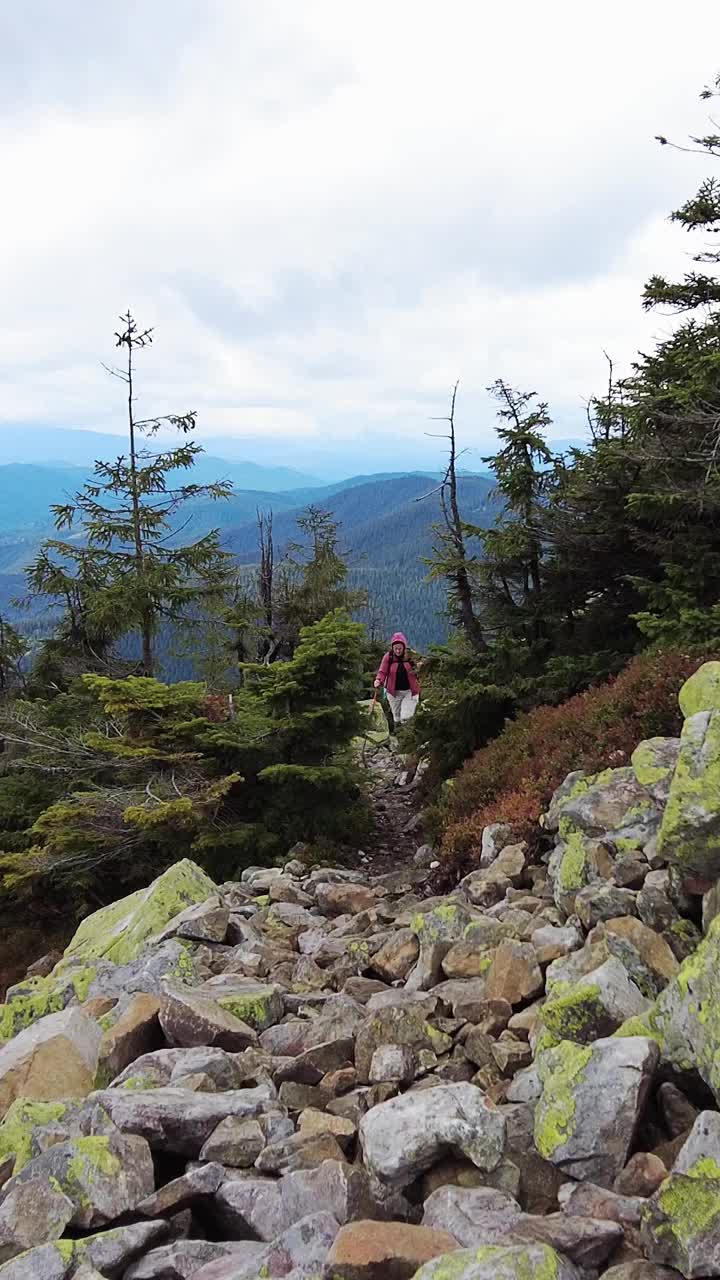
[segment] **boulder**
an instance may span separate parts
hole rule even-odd
[[[420,1266],[431,1259],[449,1253],[457,1248],[457,1241],[446,1231],[394,1222],[359,1221],[344,1226],[339,1231],[327,1257],[327,1272],[332,1275],[332,1280],[411,1280]]]
[[[248,1259],[244,1244],[231,1242],[218,1243],[199,1239],[182,1239],[152,1249],[127,1269],[124,1273],[123,1280],[188,1280],[198,1274],[198,1269],[217,1260],[227,1260],[235,1266],[237,1272]]]
[[[436,1086],[423,1091],[402,1095],[374,1107],[361,1119],[360,1132],[365,1161],[371,1172],[384,1181],[400,1185],[409,1183],[441,1156],[450,1151],[467,1156],[477,1167],[488,1170],[496,1168],[502,1158],[505,1136],[505,1122],[499,1111],[490,1104],[481,1091],[473,1085],[460,1083]]]
[[[160,1024],[169,1044],[176,1047],[214,1046],[233,1052],[238,1052],[255,1043],[257,1038],[253,1029],[213,1000],[192,990],[178,989],[167,992],[161,1001],[159,1015]]]
[[[69,1225],[86,1230],[103,1226],[132,1210],[155,1189],[154,1170],[149,1146],[144,1139],[115,1132],[107,1135],[93,1135],[55,1144],[27,1164],[11,1181],[4,1191],[9,1195],[15,1188],[37,1181],[61,1191],[74,1206]]]
[[[408,1007],[386,1007],[370,1014],[359,1029],[355,1043],[355,1064],[359,1080],[364,1083],[371,1079],[371,1065],[377,1050],[387,1045],[408,1047],[417,1052],[424,1050],[434,1051],[437,1045],[443,1050],[451,1048],[451,1042],[430,1024],[422,1004]]]
[[[609,1038],[584,1046],[565,1040],[556,1047],[540,1053],[536,1064],[543,1088],[535,1113],[534,1133],[537,1150],[544,1158],[570,1175],[592,1180],[609,1188],[625,1164],[659,1057],[657,1045],[652,1040],[638,1036],[630,1038]]]
[[[507,941],[500,944],[495,951],[493,960],[487,974],[486,993],[487,998],[505,1000],[512,1006],[522,1003],[543,991],[544,984],[536,953],[531,944],[512,941]]]
[[[117,1226],[111,1230],[79,1239],[65,1239],[61,1242],[39,1246],[19,1255],[0,1267],[0,1280],[66,1280],[80,1276],[84,1267],[86,1276],[94,1271],[104,1277],[120,1277],[130,1263],[168,1233],[168,1224],[163,1221]]]
[[[271,1084],[263,1084],[254,1088],[231,1090],[216,1094],[196,1093],[172,1087],[134,1090],[110,1089],[96,1093],[92,1096],[110,1115],[115,1125],[124,1133],[137,1134],[146,1138],[154,1149],[195,1157],[223,1118],[229,1116],[252,1117],[260,1115],[273,1105],[276,1099],[276,1091]]]
[[[318,908],[327,916],[353,915],[368,910],[377,905],[378,899],[375,892],[362,884],[336,884],[324,883],[318,885],[316,889],[316,901]]]
[[[440,1186],[425,1199],[422,1222],[425,1226],[450,1232],[461,1247],[468,1248],[481,1243],[494,1243],[507,1239],[512,1233],[513,1226],[523,1218],[521,1208],[515,1199],[496,1190],[484,1187],[466,1187],[454,1185]]]
[[[73,1217],[74,1205],[61,1189],[36,1178],[29,1182],[16,1184],[4,1189],[0,1210],[0,1264],[31,1248],[60,1238]]]
[[[50,1100],[87,1095],[92,1088],[97,1068],[102,1033],[97,1024],[74,1007],[40,1019],[0,1049],[0,1119],[4,1116],[13,1102],[18,1098]]]
[[[199,1159],[203,1161],[219,1162],[225,1166],[244,1168],[252,1167],[266,1145],[266,1138],[262,1128],[258,1121],[254,1119],[245,1120],[240,1117],[228,1116],[220,1122],[200,1150]]]
[[[680,740],[676,738],[656,737],[640,743],[632,753],[631,762],[638,783],[647,790],[658,805],[664,806],[667,802],[673,773],[676,766],[680,748]]]
[[[671,1173],[647,1203],[642,1215],[642,1238],[644,1251],[651,1262],[675,1266],[687,1279],[720,1275],[720,1115],[716,1112],[701,1112],[676,1160]]]
[[[217,891],[213,881],[190,859],[184,859],[171,867],[148,886],[86,917],[77,930],[65,952],[65,960],[77,960],[87,963],[103,958],[120,965],[137,958],[146,942],[160,933],[170,921],[189,905],[203,902]]]
[[[677,975],[668,984],[648,1013],[641,1020],[642,1028],[638,1032],[654,1036],[660,1046],[662,1059],[680,1070],[695,1069],[712,1090],[720,1103],[720,916],[712,922],[707,936],[681,966]],[[631,1035],[637,1033],[637,1024],[633,1022],[626,1028]]]
[[[198,993],[211,999],[225,1011],[260,1033],[281,1020],[285,1011],[285,1003],[282,990],[277,984],[262,983],[228,973],[223,973],[212,978],[197,989]]]
[[[99,1083],[108,1083],[138,1058],[162,1046],[164,1042],[159,1023],[160,1000],[154,995],[139,992],[132,995],[127,1006],[117,1021],[103,1035],[100,1047],[97,1075]]]
[[[720,874],[720,711],[700,711],[685,720],[682,731],[680,750],[661,824],[658,841],[658,854],[680,873],[683,878],[698,878],[713,882]]]
[[[191,941],[221,943],[225,942],[230,916],[230,909],[219,896],[211,896],[204,901],[196,903],[186,908],[173,918],[159,935],[159,940],[177,936]]]
[[[216,1192],[225,1180],[225,1169],[220,1163],[209,1163],[199,1167],[188,1169],[185,1173],[162,1186],[159,1190],[155,1191],[135,1206],[135,1212],[144,1217],[157,1219],[179,1211]]]
[[[546,1031],[555,1041],[570,1040],[586,1044],[610,1035],[628,1019],[643,1014],[652,1006],[629,978],[625,969],[618,959],[612,957],[573,984],[559,982],[550,986],[548,998],[539,1011],[539,1019]]]
[[[418,959],[420,947],[416,934],[411,929],[401,929],[395,931],[381,947],[370,956],[369,968],[387,982],[392,982],[404,979],[409,973]]]
[[[699,712],[708,712],[720,709],[720,661],[705,662],[695,673],[687,679],[681,688],[678,699],[683,716],[687,718]]]
[[[413,1280],[546,1280],[580,1280],[581,1274],[575,1266],[552,1248],[544,1244],[526,1244],[514,1243],[505,1245],[489,1245],[455,1252],[427,1263],[416,1272]]]

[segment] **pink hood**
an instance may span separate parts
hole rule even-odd
[[[402,643],[407,650],[408,647],[408,643],[406,638],[404,634],[400,632],[396,632],[392,637],[391,642],[391,647],[396,643]]]

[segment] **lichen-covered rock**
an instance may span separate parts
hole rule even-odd
[[[641,742],[636,748],[631,757],[631,763],[638,783],[647,790],[654,800],[661,806],[667,802],[673,773],[676,765],[680,748],[680,740],[676,738],[656,737]]]
[[[285,1007],[281,988],[276,984],[258,982],[229,973],[223,973],[210,979],[198,989],[200,994],[210,997],[223,1009],[259,1033],[280,1021],[283,1016]]]
[[[646,1255],[653,1262],[675,1266],[686,1278],[720,1276],[720,1114],[713,1112],[703,1112],[698,1117],[691,1133],[675,1162],[671,1173],[647,1203],[642,1220],[642,1239]]]
[[[715,880],[720,874],[720,711],[700,711],[686,720],[683,726],[679,756],[673,776],[658,838],[658,853],[685,876]]]
[[[365,1161],[371,1171],[383,1181],[400,1185],[407,1184],[449,1150],[467,1156],[477,1167],[489,1170],[496,1168],[504,1153],[505,1119],[476,1086],[463,1083],[438,1086],[419,1092],[402,1095],[372,1108],[361,1120],[360,1133]]]
[[[685,960],[676,976],[667,986],[644,1019],[648,1034],[654,1035],[660,1047],[663,1060],[682,1070],[697,1070],[720,1102],[720,916],[712,922],[708,934],[694,953]]]
[[[196,864],[186,858],[171,867],[148,886],[90,915],[82,922],[65,951],[65,958],[89,963],[102,958],[121,964],[136,959],[148,940],[159,935],[168,923],[189,905],[203,902],[218,891],[215,884]]]
[[[118,1277],[133,1260],[169,1233],[168,1225],[164,1220],[117,1227],[111,1230],[77,1239],[66,1239],[33,1248],[0,1266],[0,1280],[64,1280],[96,1271],[102,1276]]]
[[[441,1257],[426,1264],[415,1273],[414,1280],[580,1280],[580,1273],[574,1265],[546,1244],[524,1244],[514,1243],[506,1245],[490,1245],[458,1251]]]
[[[659,1057],[657,1045],[650,1039],[637,1036],[632,1038],[609,1038],[584,1046],[568,1041],[540,1053],[536,1063],[543,1089],[535,1114],[535,1142],[538,1153],[570,1175],[589,1179],[610,1188],[626,1160]]]
[[[609,1036],[629,1018],[643,1014],[652,1006],[631,980],[619,960],[612,956],[607,961],[572,985],[557,981],[550,989],[548,998],[539,1011],[539,1021],[555,1042],[569,1040],[584,1044]]]
[[[410,928],[417,936],[420,948],[418,960],[407,981],[407,987],[411,990],[427,990],[440,980],[442,961],[452,945],[464,937],[474,917],[459,897],[448,897],[426,912],[417,913],[410,921]]]
[[[635,839],[644,844],[656,828],[659,820],[659,812],[648,792],[639,784],[632,768],[625,767],[616,769],[608,769],[589,780],[589,785],[572,793],[561,804],[560,835],[564,834],[563,827],[581,831],[590,837],[609,838],[613,841]]]
[[[13,1102],[20,1097],[48,1101],[71,1097],[82,1097],[90,1092],[95,1078],[102,1033],[98,1025],[77,1009],[71,1008],[42,1018],[0,1048],[0,1119],[4,1116]]]
[[[720,709],[720,662],[712,661],[703,664],[682,686],[678,696],[679,705],[684,717],[688,718],[699,712],[708,712]]]
[[[83,1229],[104,1226],[134,1208],[155,1190],[153,1164],[148,1143],[141,1138],[115,1132],[107,1135],[89,1136],[55,1144],[31,1161],[12,1180],[5,1189],[9,1193],[17,1187],[37,1180],[60,1191],[71,1201],[73,1208],[70,1225]]]

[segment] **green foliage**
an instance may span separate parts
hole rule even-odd
[[[572,770],[594,773],[608,766],[626,765],[639,741],[656,736],[679,735],[682,721],[677,695],[686,678],[706,659],[679,653],[648,653],[636,657],[619,676],[601,686],[582,692],[557,707],[539,707],[510,721],[499,736],[471,757],[443,793],[444,854],[458,866],[471,865],[479,849],[483,827],[492,822],[534,825],[558,786]]]
[[[229,700],[209,697],[205,685],[195,681],[169,686],[151,677],[131,676],[121,680],[89,672],[72,689],[48,702],[17,703],[6,714],[5,729],[14,739],[12,766],[0,778],[0,832],[5,827],[0,856],[0,899],[51,916],[58,901],[78,913],[144,884],[185,855],[201,863],[218,881],[235,874],[248,860],[273,859],[297,839],[348,839],[367,822],[365,801],[348,745],[359,730],[364,658],[364,628],[338,611],[302,630],[294,658],[286,663],[247,665],[243,687]],[[27,804],[30,770],[50,782],[34,805]]]
[[[171,536],[178,511],[200,497],[223,498],[230,494],[229,484],[174,484],[176,473],[190,470],[202,448],[190,439],[175,449],[153,450],[138,444],[140,437],[154,437],[162,427],[172,426],[188,438],[195,428],[195,413],[137,419],[134,408],[134,357],[152,342],[152,330],[140,331],[129,311],[122,319],[116,345],[126,351],[126,367],[110,371],[128,386],[128,453],[111,462],[97,461],[93,480],[86,483],[71,502],[53,506],[57,530],[74,534],[70,541],[53,538],[45,542],[27,574],[30,591],[62,603],[63,611],[51,655],[57,668],[63,651],[78,655],[86,667],[103,667],[116,640],[136,631],[142,636],[143,670],[149,677],[155,665],[154,643],[161,620],[182,623],[200,602],[209,602],[220,594],[228,577],[228,556],[221,550],[216,530],[184,546]]]

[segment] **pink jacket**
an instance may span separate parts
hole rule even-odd
[[[398,632],[392,637],[390,650],[384,655],[377,673],[376,679],[384,685],[389,695],[394,695],[395,691],[398,663],[392,652],[392,645],[398,642],[403,644],[407,651],[407,642],[404,634]],[[407,673],[410,690],[413,695],[419,694],[420,690],[419,684],[411,663],[403,657],[402,661]]]

